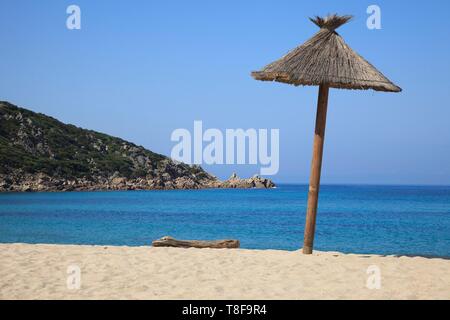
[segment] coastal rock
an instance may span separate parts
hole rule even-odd
[[[166,180],[158,178],[146,180],[141,178],[131,179],[123,177],[117,177],[112,180],[97,178],[93,180],[85,178],[70,180],[66,180],[45,175],[41,173],[37,175],[15,173],[17,174],[9,175],[0,174],[0,192],[33,192],[56,191],[78,191],[123,190],[163,190],[186,189],[196,189],[227,188],[239,189],[258,188],[274,188],[275,184],[269,179],[259,177],[255,178],[241,179],[237,177],[231,180],[221,181],[217,178],[211,179],[198,179],[186,176],[178,177],[173,180]]]
[[[272,188],[276,187],[272,180],[265,178],[263,178],[258,175],[254,175],[252,178],[244,179],[239,178],[236,173],[233,173],[229,179],[223,182],[221,187],[224,188]]]

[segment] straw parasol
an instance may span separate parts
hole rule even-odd
[[[329,88],[364,90],[371,89],[378,91],[393,92],[400,92],[401,88],[395,85],[372,65],[348,46],[343,39],[335,30],[352,19],[352,15],[339,16],[335,14],[324,18],[318,17],[309,19],[321,29],[313,37],[302,45],[296,48],[280,59],[266,66],[260,71],[252,72],[252,76],[257,80],[282,82],[297,86],[302,85],[319,86],[319,92],[313,148],[313,152],[306,218],[303,253],[308,254],[312,253],[315,228],[323,150],[327,112]]]

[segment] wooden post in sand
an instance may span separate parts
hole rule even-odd
[[[312,160],[308,198],[306,219],[305,226],[303,254],[312,254],[314,237],[318,202],[323,151],[324,140],[325,136],[326,119],[328,102],[329,86],[323,83],[319,88],[319,93],[316,118]]]

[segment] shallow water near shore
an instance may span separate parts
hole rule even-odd
[[[241,240],[241,248],[297,250],[302,244],[308,185],[280,185],[274,190],[200,190],[33,193],[0,193],[0,243],[18,243],[83,244],[140,246],[150,244],[152,240],[168,235],[181,239],[215,239],[232,238]],[[342,186],[321,186],[315,245],[316,250],[352,253],[395,254],[450,257],[450,187],[412,186]]]

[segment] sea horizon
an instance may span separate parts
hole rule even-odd
[[[21,194],[44,193],[79,193],[86,192],[84,193],[101,192],[123,192],[146,191],[152,192],[153,191],[169,192],[174,191],[190,191],[213,190],[229,190],[238,189],[242,190],[247,189],[258,189],[257,187],[251,188],[228,188],[208,187],[203,188],[181,189],[144,189],[126,190],[122,189],[118,190],[66,190],[46,191],[48,190],[40,191],[1,191],[0,195],[5,194]],[[351,182],[345,183],[337,182],[339,183],[321,183],[321,187],[328,186],[338,186],[371,187],[450,187],[450,184],[437,184],[415,183],[411,184],[405,183],[355,183]],[[280,182],[274,181],[275,187],[268,189],[276,189],[285,186],[309,186],[309,182]],[[224,181],[227,179],[219,179]]]

